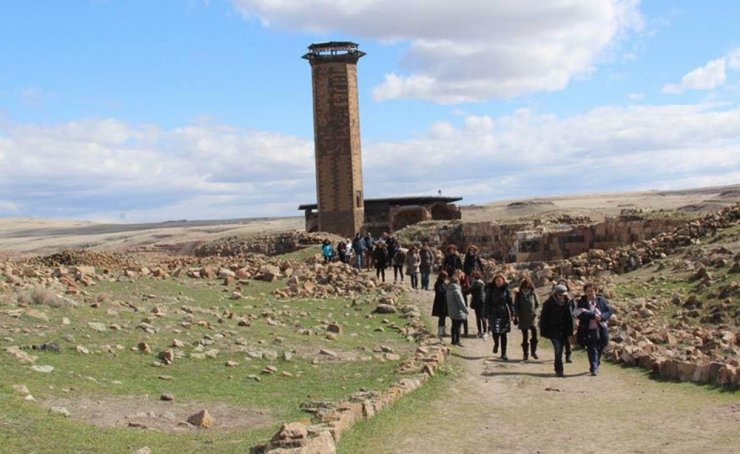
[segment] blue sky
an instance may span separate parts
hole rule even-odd
[[[367,197],[442,193],[463,196],[468,203],[557,194],[696,187],[740,183],[740,5],[725,1],[548,0],[492,1],[470,0],[309,0],[290,2],[282,0],[4,0],[0,6],[0,210],[0,217],[61,218],[127,222],[296,215],[296,205],[315,201],[310,68],[300,57],[312,41],[353,40],[368,54],[358,63],[365,188]]]

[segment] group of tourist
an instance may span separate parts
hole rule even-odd
[[[451,246],[445,259],[445,269],[448,264],[455,268],[441,270],[434,285],[435,294],[432,315],[438,317],[438,336],[446,336],[445,319],[451,318],[451,344],[462,347],[461,337],[468,337],[468,322],[469,308],[473,309],[476,321],[477,335],[485,340],[490,332],[493,339],[493,354],[500,353],[502,360],[507,361],[508,334],[513,323],[521,331],[523,360],[537,359],[538,333],[551,341],[554,351],[554,369],[558,377],[564,377],[564,363],[571,363],[572,347],[574,342],[586,349],[589,361],[589,371],[592,376],[598,375],[601,358],[609,339],[607,323],[613,312],[604,296],[597,294],[596,287],[592,282],[584,285],[584,296],[577,297],[571,293],[566,280],[557,281],[543,305],[538,319],[537,314],[540,304],[532,281],[528,278],[522,279],[517,289],[512,289],[503,274],[497,273],[487,284],[482,281],[482,272],[474,269],[480,264],[471,262],[467,272],[462,268],[467,264],[455,261],[455,249]]]
[[[440,270],[433,288],[435,292],[432,315],[438,317],[438,337],[447,336],[445,324],[446,318],[451,318],[451,343],[462,348],[461,337],[469,337],[468,316],[471,308],[475,315],[477,337],[487,340],[489,334],[493,339],[493,354],[500,354],[502,360],[508,361],[508,337],[513,323],[521,331],[523,360],[537,359],[538,335],[551,341],[555,353],[554,368],[557,376],[564,377],[564,363],[572,363],[572,345],[577,344],[587,350],[591,375],[598,375],[602,354],[609,341],[607,323],[613,312],[604,296],[598,294],[594,283],[586,284],[580,297],[573,295],[566,280],[558,281],[541,307],[533,282],[528,278],[523,278],[516,289],[512,289],[502,273],[495,274],[487,284],[483,280],[485,270],[477,248],[470,245],[462,257],[454,244],[449,244],[440,266]],[[322,247],[325,263],[337,259],[361,269],[375,269],[376,277],[385,282],[385,269],[393,268],[394,283],[404,282],[404,276],[408,276],[412,288],[429,289],[431,274],[435,266],[435,254],[427,243],[405,249],[393,235],[385,234],[375,241],[370,234],[357,233],[352,241],[338,243],[336,254],[330,242],[326,239]]]
[[[385,283],[387,269],[393,268],[393,283],[404,282],[404,277],[408,275],[410,284],[413,289],[419,289],[428,290],[435,259],[434,253],[426,242],[420,246],[413,245],[409,248],[404,248],[395,237],[386,233],[376,240],[367,232],[364,236],[357,233],[352,241],[340,241],[335,252],[330,240],[323,240],[322,251],[325,263],[335,260],[354,265],[357,269],[375,269],[376,277]]]

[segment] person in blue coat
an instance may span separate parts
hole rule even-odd
[[[587,350],[589,362],[589,370],[592,376],[596,376],[599,372],[600,362],[602,354],[609,341],[609,336],[607,324],[614,312],[604,297],[596,294],[596,286],[592,283],[587,283],[584,287],[584,294],[579,301],[575,310],[575,314],[579,322],[577,333],[577,337],[579,344]]]
[[[327,239],[325,239],[322,244],[322,252],[324,260],[324,263],[328,263],[332,261],[334,256],[334,249],[331,242]]]

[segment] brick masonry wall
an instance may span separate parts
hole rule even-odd
[[[359,108],[357,92],[357,71],[356,60],[336,61],[318,59],[311,60],[312,70],[314,109],[314,124],[319,230],[351,237],[357,232],[361,230],[364,219],[363,204],[364,196],[363,191],[361,149],[359,122]]]

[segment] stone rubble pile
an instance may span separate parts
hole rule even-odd
[[[696,241],[713,234],[719,230],[737,224],[740,219],[740,203],[722,209],[696,220],[689,222],[684,226],[675,229],[671,232],[660,234],[649,240],[633,243],[627,246],[605,250],[594,249],[576,256],[558,262],[560,276],[577,276],[582,277],[597,276],[606,271],[615,272],[619,274],[639,268],[657,259],[666,257],[681,248],[696,243]]]
[[[194,255],[198,257],[239,257],[250,254],[261,254],[270,256],[288,253],[308,246],[322,243],[324,239],[329,239],[335,246],[339,241],[346,240],[334,234],[322,233],[310,233],[298,231],[271,235],[242,237],[234,236],[220,239],[200,245],[195,250]]]
[[[707,326],[692,326],[683,321],[667,323],[656,320],[655,313],[665,309],[665,305],[676,304],[676,301],[664,301],[639,299],[630,303],[612,302],[617,315],[610,326],[611,342],[606,358],[620,364],[645,368],[666,379],[703,383],[709,383],[731,388],[740,388],[740,335],[728,325],[721,325],[715,328]]]

